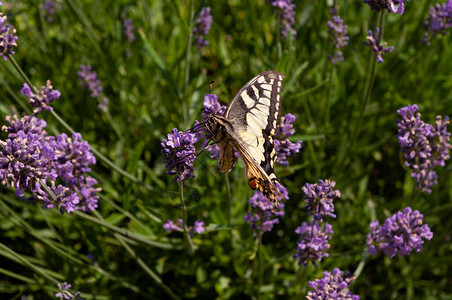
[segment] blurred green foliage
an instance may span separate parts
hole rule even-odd
[[[412,194],[413,181],[403,166],[396,136],[396,110],[409,104],[418,104],[424,120],[433,124],[436,114],[452,116],[452,50],[451,35],[433,38],[431,47],[421,43],[424,34],[423,23],[433,1],[409,1],[403,15],[385,14],[384,40],[395,47],[377,67],[372,93],[360,128],[356,128],[373,52],[362,44],[368,31],[376,28],[377,14],[361,1],[338,1],[339,14],[347,25],[350,42],[344,49],[345,62],[334,67],[325,56],[333,51],[325,24],[330,17],[327,1],[296,1],[296,39],[280,40],[277,16],[272,6],[265,0],[193,1],[56,1],[54,22],[48,23],[42,1],[5,1],[1,9],[15,28],[19,37],[15,60],[38,88],[49,78],[63,96],[52,104],[57,113],[91,145],[121,168],[142,181],[138,184],[114,171],[100,159],[93,172],[103,190],[97,211],[91,217],[73,213],[62,215],[56,210],[46,210],[18,199],[12,190],[2,187],[0,199],[0,233],[2,246],[0,260],[0,296],[15,299],[27,294],[31,300],[54,296],[57,282],[67,281],[87,299],[115,299],[168,298],[159,281],[181,298],[212,299],[247,299],[258,295],[255,273],[257,244],[249,225],[243,222],[243,215],[250,210],[248,200],[251,195],[241,162],[230,172],[232,208],[232,226],[227,226],[226,206],[228,194],[225,175],[220,174],[208,152],[201,153],[195,165],[196,178],[186,181],[184,190],[190,226],[196,218],[209,224],[207,232],[192,238],[197,250],[192,256],[184,247],[182,234],[167,235],[162,226],[165,221],[182,217],[178,184],[165,174],[160,142],[172,128],[187,130],[199,116],[204,94],[210,93],[209,81],[216,80],[212,90],[225,103],[253,76],[265,70],[276,70],[285,74],[282,114],[291,113],[296,116],[294,141],[304,140],[302,151],[291,158],[289,166],[276,168],[276,172],[290,192],[285,215],[271,232],[263,235],[264,278],[260,293],[263,299],[301,298],[307,293],[308,281],[322,277],[322,272],[336,267],[354,272],[365,249],[369,223],[376,219],[381,221],[408,205],[421,212],[435,235],[418,254],[390,259],[381,255],[367,258],[363,271],[350,289],[364,299],[450,299],[452,292],[452,200],[452,163],[438,170],[439,181],[430,195],[419,193],[414,201]],[[292,257],[298,237],[293,230],[307,219],[301,186],[328,178],[335,181],[343,196],[335,203],[337,218],[331,222],[335,233],[331,242],[330,256],[317,266],[299,267]],[[24,82],[10,61],[0,63],[0,116],[31,113],[26,100],[19,92]],[[98,102],[80,87],[77,72],[82,64],[90,64],[97,73],[109,102],[110,118],[97,108]],[[209,45],[201,49],[187,45],[193,21],[204,5],[210,5],[214,21],[208,37]],[[39,115],[47,121],[49,133],[55,134],[68,131],[49,113]],[[123,33],[123,21],[126,17],[132,19],[137,40],[129,44]],[[358,129],[357,141],[352,143],[350,134]]]

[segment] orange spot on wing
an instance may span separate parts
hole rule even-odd
[[[253,177],[248,179],[248,183],[251,189],[256,190],[258,187],[258,181],[256,177]]]

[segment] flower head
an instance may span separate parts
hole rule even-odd
[[[414,114],[418,111],[418,105],[409,105],[398,110],[397,112],[403,119],[398,121],[398,132],[397,136],[405,161],[405,166],[412,170],[411,177],[416,179],[418,188],[427,193],[431,193],[431,187],[437,183],[437,177],[436,173],[433,169],[437,166],[444,166],[446,160],[450,159],[449,151],[452,147],[450,143],[450,134],[447,130],[447,126],[450,122],[447,116],[442,120],[442,116],[438,116],[434,126],[424,122],[421,118],[421,113]]]
[[[336,184],[334,181],[328,180],[319,180],[318,183],[312,184],[306,184],[301,188],[305,194],[305,198],[306,208],[308,215],[313,215],[316,220],[322,220],[322,217],[330,217],[335,218],[333,200],[341,197],[341,194],[339,190],[333,190]]]
[[[78,296],[80,296],[81,292],[79,291],[74,294],[73,294],[68,290],[71,288],[71,284],[69,284],[65,282],[61,283],[58,283],[57,285],[59,292],[55,294],[55,297],[62,300],[65,299],[65,300],[70,299],[82,299]]]
[[[167,233],[170,233],[174,231],[179,232],[183,232],[183,221],[182,219],[178,219],[176,225],[172,220],[168,219],[166,223],[163,226],[163,227]],[[205,230],[204,226],[204,222],[197,220],[195,220],[193,228],[192,226],[188,227],[188,231],[191,237],[195,235],[195,233],[200,234],[204,232]]]
[[[14,35],[16,34],[16,29],[12,29],[10,33],[11,26],[10,25],[6,23],[7,19],[7,16],[0,12],[0,54],[4,56],[3,57],[6,62],[8,55],[14,55],[15,53],[12,49],[14,48],[12,47],[17,47],[17,43],[18,37]]]
[[[132,20],[130,19],[124,19],[123,22],[123,32],[126,37],[127,37],[127,41],[130,43],[136,40],[136,38],[134,32],[135,28],[132,24]]]
[[[257,190],[249,200],[249,202],[253,208],[253,212],[247,213],[244,217],[244,221],[250,223],[250,226],[253,230],[260,231],[260,234],[271,231],[274,225],[279,223],[278,217],[284,216],[284,204],[280,202],[279,203],[277,208],[270,202],[264,194]]]
[[[43,5],[44,11],[45,9],[47,16],[46,14],[46,19],[49,23],[53,22],[53,16],[55,13],[55,5],[54,1],[50,0],[46,0]]]
[[[336,49],[344,47],[347,45],[350,38],[346,35],[347,33],[347,27],[342,20],[339,15],[336,15],[336,11],[332,9],[332,20],[327,21],[328,32],[331,38],[331,41]],[[334,65],[344,60],[343,56],[341,51],[336,50],[333,56],[327,56]]]
[[[302,146],[302,141],[297,141],[296,143],[292,143],[289,139],[295,132],[295,130],[292,123],[296,120],[295,116],[289,113],[282,117],[281,118],[281,123],[277,126],[276,131],[274,143],[276,152],[276,163],[282,165],[288,165],[287,158],[294,153],[298,153]]]
[[[214,94],[206,94],[204,97],[203,105],[203,109],[202,113],[203,117],[207,117],[213,114],[223,116],[226,110],[226,106],[225,105],[221,105],[218,100],[218,96]]]
[[[197,19],[195,27],[193,29],[193,35],[194,39],[193,44],[196,45],[200,48],[209,44],[209,42],[202,36],[206,36],[209,32],[210,31],[213,20],[210,7],[203,7],[201,11],[198,19]]]
[[[434,6],[430,7],[429,16],[428,15],[424,24],[425,30],[424,41],[430,46],[429,37],[430,34],[437,35],[448,35],[448,29],[452,27],[452,0],[448,0],[441,5],[438,3]]]
[[[196,159],[195,151],[196,152],[194,144],[198,141],[195,133],[184,132],[178,131],[175,127],[168,136],[168,138],[162,140],[161,145],[164,149],[160,152],[164,155],[164,161],[166,165],[168,175],[176,175],[175,180],[180,181],[184,181],[186,177],[195,177],[193,173],[193,164]]]
[[[371,9],[376,11],[379,12],[386,9],[388,12],[392,13],[396,13],[400,15],[402,15],[404,11],[404,9],[405,1],[409,1],[407,0],[363,0],[364,3],[368,4],[371,8]]]
[[[379,36],[380,32],[378,26],[375,31],[374,35],[370,29],[368,32],[368,36],[366,37],[367,41],[363,42],[363,44],[372,48],[375,53],[377,53],[377,61],[380,63],[384,62],[383,61],[382,54],[392,52],[394,48],[393,46],[386,48],[385,47],[387,43],[379,41]]]
[[[416,210],[413,212],[410,207],[406,207],[402,212],[398,212],[389,218],[385,220],[384,224],[380,227],[378,221],[373,222],[370,224],[371,232],[367,237],[368,251],[371,255],[376,255],[380,249],[381,250],[392,259],[398,252],[401,256],[409,255],[413,249],[417,252],[420,251],[424,242],[424,239],[429,240],[433,237],[433,233],[430,230],[427,224],[422,225],[423,223],[423,215]]]
[[[305,221],[300,226],[296,228],[295,233],[300,235],[298,240],[297,245],[296,251],[293,257],[298,260],[299,265],[303,264],[306,265],[311,261],[314,266],[316,263],[321,261],[324,257],[328,257],[330,255],[327,252],[330,247],[329,241],[331,238],[331,236],[334,232],[331,225],[326,222],[323,226],[318,222],[313,219],[308,225]]]
[[[324,272],[324,278],[311,281],[307,284],[314,290],[308,292],[306,299],[310,300],[325,299],[341,299],[360,300],[360,295],[354,295],[349,291],[349,287],[353,282],[356,279],[352,277],[344,277],[344,273],[339,269],[335,268],[332,273],[327,271]]]
[[[293,37],[291,38],[294,39],[296,35],[296,30],[292,28],[295,23],[295,4],[292,3],[292,0],[269,0],[271,5],[277,8],[280,21],[281,29],[281,33],[284,38],[288,38],[289,34]]]
[[[49,104],[60,97],[61,93],[57,90],[54,90],[51,84],[50,80],[47,80],[46,85],[42,87],[38,94],[35,94],[27,83],[24,83],[22,90],[21,88],[21,93],[29,98],[29,102],[32,107],[36,107],[33,112],[34,115],[36,115],[43,110],[53,111],[53,108]]]
[[[81,70],[77,72],[77,73],[79,77],[81,86],[86,89],[90,91],[90,96],[94,98],[99,96],[103,89],[104,88],[100,85],[100,81],[97,77],[97,72],[93,71],[91,65],[81,65]]]
[[[25,115],[21,118],[18,118],[16,114],[12,116],[6,116],[6,120],[9,124],[9,126],[3,125],[1,130],[8,133],[8,138],[15,138],[18,132],[22,131],[26,134],[32,133],[38,135],[40,140],[43,140],[47,138],[47,133],[44,129],[47,125],[45,121],[34,116]]]

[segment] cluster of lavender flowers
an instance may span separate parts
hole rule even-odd
[[[292,143],[288,138],[295,134],[295,130],[292,123],[294,123],[297,118],[293,115],[289,113],[282,117],[281,118],[281,123],[277,126],[276,131],[274,138],[274,144],[276,153],[277,153],[275,162],[280,165],[288,166],[287,157],[291,156],[294,153],[298,153],[302,146],[302,141],[297,141],[296,143]]]
[[[248,222],[251,228],[260,234],[271,231],[274,225],[279,223],[278,217],[284,216],[284,204],[280,201],[284,200],[288,200],[289,196],[287,190],[283,187],[277,183],[277,187],[281,194],[279,197],[278,205],[275,209],[275,205],[268,201],[267,197],[260,192],[261,191],[256,191],[253,195],[249,200],[249,202],[254,211],[248,213],[244,217],[244,222]],[[257,236],[257,233],[254,234]]]
[[[296,32],[293,26],[295,23],[295,4],[292,3],[292,0],[269,0],[271,5],[277,8],[280,21],[281,31],[282,37],[287,38],[290,34],[292,37],[293,40],[296,36]]]
[[[430,45],[429,38],[429,34],[438,35],[448,35],[448,29],[452,27],[452,0],[448,0],[441,5],[438,3],[431,7],[429,13],[424,24],[425,29],[424,42]]]
[[[167,233],[170,233],[174,231],[179,232],[183,232],[183,220],[179,218],[176,225],[172,220],[168,219],[167,222],[163,226]],[[205,231],[204,222],[197,220],[195,220],[193,228],[192,226],[188,227],[188,231],[190,235],[190,236],[194,236],[195,233],[200,234],[204,232]]]
[[[71,284],[66,283],[68,282],[64,282],[62,283],[58,283],[57,285],[58,291],[59,289],[58,293],[55,294],[55,297],[62,300],[65,299],[65,300],[72,299],[83,299],[79,297],[81,293],[80,291],[79,291],[74,294],[73,294],[68,290],[71,288]]]
[[[392,46],[385,48],[385,47],[387,43],[380,40],[380,29],[377,27],[375,31],[375,35],[371,30],[368,31],[368,35],[366,38],[367,41],[364,41],[363,44],[372,48],[372,49],[377,55],[377,61],[380,63],[384,62],[383,61],[382,54],[387,53],[389,53],[393,51],[394,47]]]
[[[123,32],[126,37],[128,42],[131,43],[136,40],[136,38],[134,32],[135,28],[132,23],[132,20],[130,19],[124,19],[123,22]]]
[[[7,16],[0,12],[0,53],[3,57],[6,62],[8,55],[14,55],[13,47],[17,47],[17,43],[18,37],[14,35],[16,34],[16,29],[12,29],[10,33],[11,26],[10,25],[6,23],[7,19]]]
[[[329,9],[332,16],[332,20],[327,21],[328,33],[330,34],[331,40],[336,50],[332,56],[328,55],[328,59],[334,64],[341,62],[344,60],[342,51],[337,50],[344,47],[348,45],[349,38],[347,35],[347,27],[342,20],[335,9]]]
[[[445,116],[443,121],[441,116],[437,116],[436,121],[434,126],[422,121],[420,113],[415,114],[419,107],[416,105],[409,105],[398,110],[397,112],[403,119],[398,121],[398,132],[397,136],[405,161],[405,165],[412,170],[411,177],[416,179],[418,188],[427,193],[431,193],[431,187],[437,183],[437,174],[433,169],[438,166],[444,166],[446,160],[450,159],[449,151],[452,147],[450,143],[450,134],[447,130],[447,126],[450,122],[448,116]]]
[[[396,13],[400,15],[402,15],[404,11],[405,7],[405,2],[409,0],[363,0],[363,2],[369,5],[371,9],[376,11],[379,12],[385,10],[386,10],[390,13]]]
[[[93,71],[91,65],[86,66],[82,64],[80,68],[82,69],[76,73],[78,74],[80,81],[80,85],[84,88],[90,91],[90,96],[94,98],[98,97],[104,88],[101,86],[100,81],[97,77],[97,72]]]
[[[355,278],[351,277],[344,277],[344,273],[339,269],[335,268],[332,273],[327,271],[323,272],[324,278],[311,281],[307,284],[314,290],[308,292],[306,299],[310,300],[325,299],[343,299],[358,300],[360,299],[359,295],[352,294],[349,290],[349,286],[354,282]]]
[[[367,237],[368,252],[372,255],[376,255],[380,249],[384,254],[392,258],[398,253],[402,256],[409,255],[413,249],[417,252],[420,251],[424,242],[424,239],[429,240],[433,237],[433,233],[430,230],[427,224],[422,225],[423,223],[423,215],[416,210],[413,212],[410,207],[406,207],[402,212],[398,212],[389,218],[385,220],[384,224],[380,227],[378,221],[373,222],[370,224],[371,232]]]
[[[62,214],[65,212],[69,213],[75,210],[89,211],[97,208],[98,197],[97,193],[102,189],[93,187],[98,182],[93,178],[84,175],[92,170],[89,166],[96,163],[95,158],[90,151],[90,147],[86,141],[82,141],[80,133],[74,133],[70,139],[66,134],[61,134],[56,137],[48,135],[45,130],[46,122],[33,116],[25,116],[19,119],[15,114],[13,117],[7,116],[6,120],[10,126],[3,126],[2,130],[8,133],[8,138],[4,141],[0,140],[0,183],[5,186],[15,187],[15,192],[18,197],[25,197],[25,191],[32,191],[32,196],[24,199],[34,202],[39,200],[45,208],[57,207]]]
[[[56,11],[55,10],[55,5],[54,1],[50,0],[46,0],[43,5],[44,10],[46,11],[46,15],[45,17],[47,22],[51,23],[52,21],[53,23],[53,15],[54,15]]]
[[[33,112],[34,116],[38,114],[43,110],[52,111],[53,109],[49,104],[60,97],[61,93],[57,90],[54,90],[49,79],[48,81],[47,79],[46,86],[41,87],[41,91],[34,93],[28,84],[24,83],[22,90],[21,88],[21,93],[29,98],[29,102],[32,107],[36,107]]]
[[[209,42],[203,37],[207,35],[208,35],[209,31],[210,31],[213,20],[210,7],[203,7],[200,13],[200,15],[196,22],[196,24],[194,28],[193,29],[193,38],[194,36],[193,44],[198,46],[200,48],[209,44]]]
[[[303,222],[300,226],[296,228],[295,233],[299,234],[299,239],[294,257],[301,264],[307,265],[309,261],[315,266],[317,262],[321,262],[323,258],[330,256],[327,252],[330,247],[329,241],[334,232],[331,225],[326,222],[323,225],[323,217],[330,217],[335,218],[333,200],[341,197],[340,190],[334,190],[335,182],[328,180],[320,180],[316,184],[306,184],[301,188],[305,194],[304,198],[306,205],[307,214],[313,216],[309,223]]]

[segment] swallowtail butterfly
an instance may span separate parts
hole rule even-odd
[[[280,115],[280,93],[282,89],[282,82],[284,75],[275,71],[266,71],[254,77],[239,90],[227,107],[224,116],[213,114],[207,119],[206,126],[211,135],[214,142],[219,146],[221,153],[218,163],[219,170],[224,173],[230,170],[234,165],[236,158],[234,150],[239,152],[246,165],[246,174],[249,185],[253,190],[259,189],[273,204],[277,205],[277,199],[281,194],[275,184],[280,180],[276,177],[273,167],[276,155],[273,138]]]

